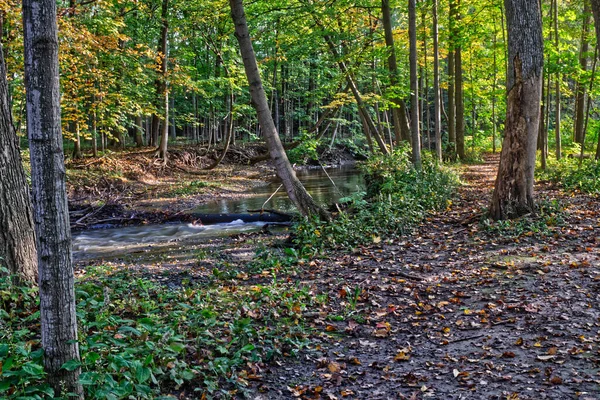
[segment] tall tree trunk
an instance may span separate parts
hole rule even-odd
[[[542,73],[542,94],[541,96],[542,100],[540,110],[540,117],[538,139],[538,147],[541,153],[541,169],[545,171],[547,167],[547,151],[546,153],[547,130],[544,121],[545,109],[546,107],[545,96],[548,89],[544,84],[544,73]]]
[[[386,46],[388,51],[388,68],[390,75],[390,82],[391,86],[398,86],[398,74],[397,61],[394,43],[389,0],[382,0],[382,8],[383,22]],[[403,100],[395,96],[391,99],[395,106],[392,109],[392,115],[396,142],[398,143],[402,140],[411,142],[410,131],[406,114],[406,104]]]
[[[162,129],[162,135],[160,144],[156,154],[166,163],[168,159],[167,149],[169,133],[169,98],[167,84],[168,54],[168,14],[169,0],[162,0],[161,18],[162,26],[161,30],[160,47],[160,79],[159,77],[160,83],[157,95],[162,99],[164,111]]]
[[[24,52],[27,122],[31,162],[31,172],[35,227],[37,240],[39,276],[41,331],[45,368],[49,382],[57,395],[64,392],[72,393],[79,398],[83,398],[83,390],[79,380],[80,368],[68,369],[61,368],[66,362],[80,359],[77,338],[77,328],[70,228],[67,201],[60,114],[60,102],[56,2],[52,0],[23,0]]]
[[[437,0],[433,0],[433,36],[434,68],[433,72],[434,76],[434,115],[435,131],[436,155],[439,162],[442,162],[442,148],[441,125],[441,100],[440,96],[439,61],[438,25],[438,4]]]
[[[507,112],[505,127],[505,134],[494,192],[490,207],[490,217],[497,220],[520,216],[535,211],[533,186],[537,137],[540,117],[541,84],[543,63],[543,45],[541,15],[538,1],[528,0],[505,0],[508,31],[509,61]]]
[[[72,155],[73,159],[79,159],[83,158],[83,156],[81,150],[81,139],[79,127],[79,123],[76,121],[70,124],[75,134],[75,136],[74,147]]]
[[[464,87],[462,63],[462,51],[461,38],[457,37],[455,39],[455,86],[456,126],[456,151],[458,156],[462,160],[466,159],[464,138],[465,134],[465,125],[464,92]],[[456,22],[460,23],[461,18],[460,11],[460,0],[454,0],[456,9]]]
[[[492,144],[493,154],[497,153],[496,152],[497,122],[496,117],[496,107],[497,75],[497,57],[496,53],[497,47],[497,39],[496,22],[494,18],[494,26],[493,49],[493,75],[492,98],[492,138],[493,142]]]
[[[250,37],[242,0],[230,0],[231,15],[235,26],[235,35],[238,40],[246,74],[250,87],[250,92],[253,105],[257,112],[259,122],[278,175],[282,182],[290,199],[304,216],[317,216],[326,220],[330,219],[330,214],[317,204],[315,202],[298,179],[290,163],[284,150],[269,109],[265,92],[262,83],[255,55]]]
[[[556,154],[556,159],[559,160],[562,158],[561,125],[561,93],[560,88],[562,77],[559,69],[556,74],[555,87],[555,132]],[[558,15],[558,0],[554,0],[554,14],[555,50],[559,55],[559,44]],[[560,59],[556,61],[560,64]]]
[[[19,139],[14,128],[9,98],[7,78],[2,46],[0,44],[0,150],[0,194],[0,266],[5,266],[11,275],[16,275],[20,283],[36,284],[37,279],[37,257],[30,194],[20,152]]]
[[[455,28],[455,9],[453,0],[449,0],[449,30],[447,63],[448,73],[448,89],[447,93],[448,101],[448,108],[447,112],[448,118],[448,140],[451,154],[453,158],[456,151],[456,118],[455,95],[455,67],[454,62],[455,58],[454,54]]]
[[[419,127],[419,112],[418,77],[417,53],[416,10],[416,4],[415,0],[409,0],[408,8],[409,18],[410,65],[411,106],[411,122],[412,144],[412,161],[416,168],[421,168],[421,145]]]
[[[380,150],[384,154],[389,154],[389,151],[382,136],[376,126],[367,109],[366,105],[363,100],[360,92],[350,72],[343,61],[339,56],[336,48],[330,36],[326,35],[324,37],[328,45],[333,56],[338,60],[337,62],[340,69],[345,76],[349,87],[354,97],[358,107],[371,133],[371,136],[375,138]]]
[[[583,145],[583,129],[585,117],[585,110],[586,88],[585,83],[578,79],[576,85],[576,98],[575,107],[574,130],[574,141]],[[586,0],[584,2],[584,14],[582,26],[581,41],[579,59],[580,67],[583,73],[587,71],[589,44],[588,39],[590,16],[589,2]]]
[[[136,146],[139,147],[143,147],[144,143],[143,136],[142,120],[142,116],[140,115],[136,115],[135,120],[135,138]]]

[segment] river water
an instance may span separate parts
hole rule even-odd
[[[73,249],[75,260],[81,260],[114,257],[131,253],[146,252],[170,244],[202,241],[244,232],[258,231],[266,223],[262,222],[245,223],[241,219],[232,222],[210,225],[199,225],[188,223],[179,223],[155,225],[146,225],[93,230],[78,232],[73,235]],[[331,204],[362,189],[365,185],[362,176],[353,166],[343,166],[338,168],[318,169],[306,169],[297,171],[297,175],[313,198],[319,203],[325,205]],[[214,201],[202,205],[191,212],[205,214],[241,214],[261,208],[289,212],[293,212],[294,208],[279,181],[275,179],[266,185],[257,188],[241,198]]]

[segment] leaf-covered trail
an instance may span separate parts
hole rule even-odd
[[[491,194],[498,157],[489,157],[485,164],[465,167],[463,178],[465,182],[453,204],[445,211],[432,216],[412,234],[398,239],[376,238],[371,246],[358,248],[353,254],[343,254],[315,260],[298,277],[299,283],[309,287],[314,297],[324,299],[322,308],[304,313],[311,331],[311,345],[298,359],[286,358],[262,371],[255,386],[257,398],[354,399],[598,399],[600,391],[600,312],[600,212],[597,199],[584,196],[567,197],[543,185],[537,187],[538,195],[559,198],[567,205],[563,223],[542,234],[524,232],[513,235],[482,228],[479,217]]]

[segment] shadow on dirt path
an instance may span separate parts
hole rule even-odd
[[[312,295],[323,300],[321,308],[305,313],[311,346],[297,358],[284,358],[279,365],[265,367],[255,385],[255,398],[350,399],[598,399],[600,391],[600,312],[600,212],[597,199],[581,195],[569,197],[545,185],[537,187],[539,198],[559,199],[566,209],[545,219],[542,230],[534,218],[502,225],[482,223],[482,215],[491,195],[499,156],[488,156],[484,165],[465,166],[463,172],[464,185],[448,210],[430,216],[413,234],[397,238],[382,238],[381,242],[357,249],[351,254],[337,254],[315,260],[302,271],[298,284],[309,287]]]

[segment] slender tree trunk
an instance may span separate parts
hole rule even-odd
[[[461,160],[466,159],[464,138],[465,134],[465,120],[464,97],[464,86],[462,62],[462,46],[460,37],[456,37],[455,40],[455,87],[456,125],[456,148],[457,154]],[[460,10],[460,0],[455,0],[456,14],[456,22],[460,23],[461,19]]]
[[[394,87],[398,85],[398,72],[396,55],[394,43],[389,0],[382,0],[382,8],[383,22],[386,46],[388,51],[388,69],[390,73],[390,84]],[[391,99],[395,106],[392,109],[392,115],[396,142],[398,143],[402,140],[411,141],[410,134],[410,130],[406,114],[406,105],[403,99],[395,97]]]
[[[433,72],[434,76],[434,115],[435,131],[436,155],[439,162],[442,162],[442,148],[441,125],[441,106],[440,89],[439,68],[440,70],[439,61],[438,25],[438,4],[437,0],[433,0],[433,36],[434,68]]]
[[[576,98],[575,107],[574,130],[574,141],[583,145],[583,130],[585,115],[586,84],[579,79],[578,78],[576,85]],[[584,2],[584,14],[582,26],[581,41],[579,60],[580,66],[583,73],[587,71],[589,44],[588,39],[590,16],[589,2],[586,0]]]
[[[7,76],[3,54],[3,48],[0,43],[0,150],[0,211],[0,266],[5,266],[11,275],[17,276],[19,283],[36,284],[38,275],[36,245],[30,195],[20,152],[19,139],[14,128],[9,99]]]
[[[315,202],[298,179],[287,157],[282,145],[268,106],[266,95],[263,87],[255,55],[250,37],[242,0],[230,0],[231,15],[235,26],[235,35],[238,40],[246,74],[250,87],[250,92],[253,105],[257,112],[258,118],[260,124],[279,177],[293,203],[304,216],[317,216],[326,220],[330,219],[329,213],[319,206]]]
[[[412,161],[416,168],[421,168],[421,145],[419,127],[419,111],[418,76],[417,53],[416,11],[416,4],[415,0],[409,0],[408,8],[409,18],[410,65],[411,106],[411,122],[412,144]]]
[[[166,163],[168,159],[168,155],[167,151],[169,132],[169,97],[167,83],[168,57],[168,14],[169,0],[162,0],[161,21],[162,23],[160,45],[160,79],[159,77],[160,82],[158,94],[159,98],[162,98],[164,110],[161,141],[157,153],[158,157]]]
[[[143,147],[144,143],[143,136],[142,119],[142,115],[137,115],[135,118],[135,136],[136,146],[139,147]]]
[[[545,108],[546,107],[545,100],[545,95],[548,88],[544,85],[544,81],[543,72],[542,73],[542,94],[541,96],[542,100],[540,110],[540,118],[538,138],[538,147],[541,153],[541,169],[545,171],[547,167],[546,138],[546,127],[544,122]]]
[[[328,45],[333,56],[338,60],[337,62],[342,72],[345,76],[349,87],[354,97],[358,107],[371,133],[371,135],[376,141],[382,154],[389,154],[389,151],[382,136],[378,130],[370,115],[354,80],[344,62],[340,58],[336,48],[330,36],[326,35],[324,37]]]
[[[448,47],[449,47],[447,59],[448,75],[448,89],[447,93],[448,101],[448,108],[447,112],[448,116],[448,141],[450,145],[449,151],[452,153],[452,157],[454,157],[456,150],[456,118],[455,95],[455,66],[454,62],[455,58],[454,52],[455,30],[455,9],[453,0],[449,0],[449,32]]]
[[[496,107],[497,75],[497,57],[496,53],[497,47],[497,39],[496,22],[494,18],[494,21],[493,54],[493,75],[492,98],[492,140],[493,140],[492,144],[493,154],[495,154],[497,150],[496,148],[497,126],[496,111]]]
[[[34,216],[38,254],[42,346],[44,351],[44,361],[48,380],[57,395],[67,392],[83,399],[83,391],[79,380],[80,368],[68,370],[61,367],[67,362],[80,359],[77,338],[77,328],[70,228],[67,201],[60,115],[60,102],[56,5],[55,0],[23,0],[24,52],[27,117],[27,129],[29,138]]]
[[[555,86],[555,131],[556,153],[556,157],[559,161],[562,157],[561,128],[561,94],[560,87],[562,78],[559,70],[556,75]],[[554,13],[555,49],[558,55],[559,53],[559,45],[558,16],[558,0],[554,0]],[[560,64],[560,59],[556,61]]]
[[[541,85],[543,62],[543,45],[541,15],[538,2],[527,0],[505,0],[508,31],[509,59],[507,114],[505,126],[505,135],[495,187],[490,207],[490,217],[496,220],[517,217],[535,211],[533,186],[537,138],[540,116]]]
[[[83,156],[81,150],[81,139],[79,127],[79,123],[76,121],[70,124],[75,134],[75,138],[74,147],[72,155],[73,159],[79,159],[83,158]]]
[[[92,144],[93,154],[94,157],[98,157],[97,135],[97,114],[95,102],[95,95],[94,97],[94,104],[92,108],[91,123]]]

